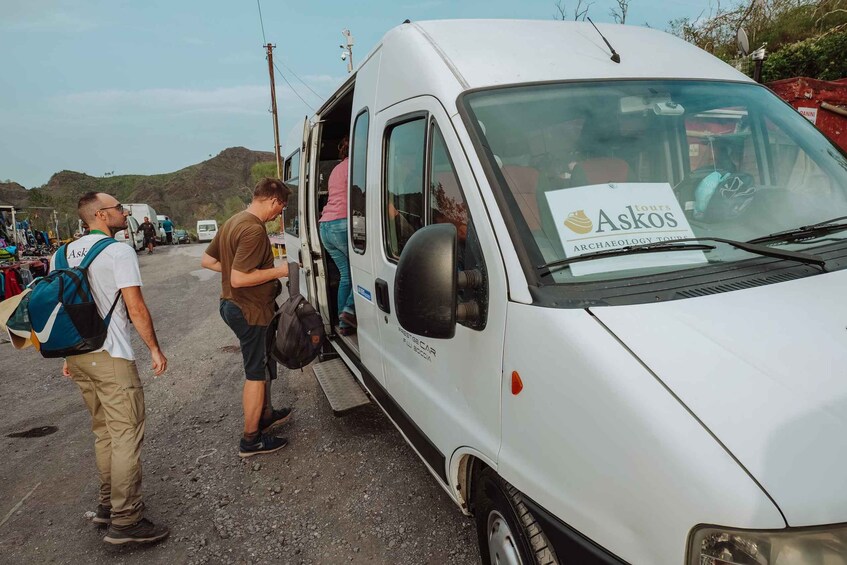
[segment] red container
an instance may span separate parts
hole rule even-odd
[[[796,109],[814,124],[843,150],[847,152],[847,78],[836,81],[823,81],[802,77],[798,77],[768,83],[767,86]]]

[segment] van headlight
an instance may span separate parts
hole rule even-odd
[[[807,528],[759,531],[725,528],[714,526],[697,526],[689,536],[688,557],[688,565],[804,565],[808,564],[831,565],[847,565],[847,524]]]

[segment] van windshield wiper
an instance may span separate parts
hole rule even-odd
[[[616,249],[603,250],[563,259],[557,260],[538,266],[538,270],[548,269],[553,270],[575,263],[594,259],[644,253],[707,250],[714,250],[716,246],[703,243],[708,242],[723,243],[754,254],[820,266],[824,271],[826,262],[818,257],[782,249],[776,249],[766,246],[753,243],[720,238],[703,237],[699,238],[694,237],[662,242],[627,246]]]
[[[847,230],[847,223],[835,223],[843,220],[847,220],[847,216],[842,216],[821,222],[789,230],[777,232],[749,240],[747,243],[756,244],[763,244],[779,242],[784,243],[792,243],[804,240],[812,239],[840,231]]]

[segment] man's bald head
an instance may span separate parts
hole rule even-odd
[[[78,215],[81,220],[87,224],[89,224],[95,220],[95,216],[98,209],[102,208],[101,199],[104,193],[94,192],[87,192],[78,200]]]

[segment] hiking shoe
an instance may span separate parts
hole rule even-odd
[[[169,530],[166,526],[156,525],[144,518],[134,524],[127,526],[121,526],[111,525],[106,535],[102,540],[106,543],[117,545],[129,543],[152,543],[160,541],[166,538],[170,534]]]
[[[266,433],[271,429],[277,426],[279,426],[287,422],[291,416],[291,409],[284,407],[279,410],[273,409],[271,415],[268,419],[263,415],[260,420],[259,427],[262,433]]]
[[[348,325],[353,327],[357,327],[357,319],[355,314],[345,311],[340,314],[339,318],[343,321]]]
[[[92,522],[99,527],[105,526],[109,526],[111,523],[111,508],[103,505],[98,505],[96,511],[95,515],[92,519]]]
[[[285,447],[289,441],[285,438],[277,437],[267,434],[261,434],[254,443],[246,443],[243,437],[240,442],[240,447],[239,454],[241,458],[245,458],[260,454],[266,454],[275,452]]]

